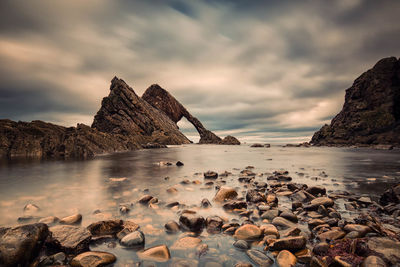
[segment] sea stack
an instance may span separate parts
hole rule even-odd
[[[310,143],[314,145],[323,146],[349,146],[353,145],[366,146],[383,145],[396,146],[400,145],[400,60],[395,57],[390,57],[379,60],[373,68],[367,71],[355,80],[352,86],[346,90],[345,101],[342,111],[333,118],[330,125],[325,125],[318,131],[314,134]]]

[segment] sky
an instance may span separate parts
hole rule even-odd
[[[29,0],[1,0],[0,5],[0,118],[27,121],[38,119],[71,127],[80,121],[90,126],[104,96],[108,96],[111,79],[115,76],[123,79],[140,95],[152,84],[156,83],[166,89],[209,129],[221,136],[232,134],[244,142],[297,142],[308,141],[314,132],[327,123],[340,111],[343,104],[345,91],[359,75],[373,66],[380,58],[400,55],[400,1],[350,0],[313,1],[231,0],[156,0],[152,1],[104,0]],[[199,136],[187,121],[183,120],[178,123],[183,132],[196,141]]]

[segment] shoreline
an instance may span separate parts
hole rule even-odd
[[[242,254],[240,259],[247,259],[245,263],[235,262],[236,266],[269,266],[282,263],[310,265],[338,264],[342,265],[365,262],[363,266],[370,261],[377,262],[385,261],[387,265],[399,263],[390,252],[382,251],[379,247],[388,245],[400,247],[400,232],[399,217],[400,211],[391,197],[400,195],[400,186],[395,187],[378,203],[365,196],[359,196],[345,192],[339,193],[329,192],[323,187],[294,183],[289,173],[281,170],[268,175],[261,176],[252,171],[254,167],[248,166],[237,175],[229,173],[205,172],[195,180],[182,180],[181,185],[197,184],[203,188],[216,191],[213,199],[196,199],[199,205],[188,206],[184,203],[171,202],[166,199],[158,199],[158,195],[151,195],[143,191],[134,202],[119,206],[120,215],[129,214],[130,210],[138,206],[151,212],[169,212],[175,215],[173,220],[164,221],[164,229],[158,234],[172,239],[171,243],[153,247],[146,246],[150,228],[150,238],[158,238],[151,235],[155,228],[150,224],[143,224],[135,220],[113,217],[103,221],[92,221],[87,228],[81,226],[82,215],[76,214],[60,219],[53,217],[41,218],[42,223],[8,229],[2,228],[0,236],[0,245],[9,242],[4,236],[14,237],[14,247],[18,247],[18,241],[23,242],[21,238],[29,231],[30,236],[37,237],[35,250],[31,251],[33,259],[28,259],[41,267],[46,262],[68,263],[77,266],[94,255],[100,258],[102,263],[115,261],[119,262],[119,255],[110,251],[94,252],[85,252],[98,243],[104,244],[101,248],[118,245],[136,253],[136,262],[167,262],[168,266],[180,266],[186,262],[176,255],[188,255],[186,261],[202,266],[208,254],[216,253],[207,244],[212,236],[220,235],[230,240],[232,249]],[[181,188],[165,180],[166,193],[173,195]],[[358,252],[348,253],[350,246],[367,246],[369,250],[362,255]],[[41,208],[29,203],[23,210],[33,215]],[[110,178],[110,182],[116,186],[126,181],[122,178]],[[225,213],[213,213],[209,206],[221,208]],[[231,187],[231,179],[239,181],[239,186]],[[233,257],[224,264],[231,264],[235,261]],[[35,257],[39,251],[41,256]],[[100,210],[94,213],[102,214]],[[225,250],[218,252],[225,254]]]

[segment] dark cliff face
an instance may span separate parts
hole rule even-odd
[[[109,95],[103,99],[101,107],[94,119],[92,127],[102,132],[113,134],[120,134],[134,139],[139,143],[143,144],[149,142],[155,142],[163,144],[185,144],[190,142],[179,130],[175,123],[163,112],[155,108],[141,98],[137,96],[133,89],[126,84],[123,80],[115,77],[112,81]]]
[[[16,122],[9,120],[0,120],[0,157],[17,158],[37,157],[42,158],[90,158],[97,154],[136,149],[140,147],[138,144],[126,137],[119,135],[112,135],[100,132],[85,125],[79,123],[77,127],[70,127],[68,128],[41,121],[23,122]]]
[[[149,87],[145,92],[142,97],[144,100],[157,109],[163,111],[170,119],[176,123],[181,120],[182,117],[185,117],[195,127],[198,132],[200,136],[199,144],[220,144],[222,140],[216,135],[212,132],[206,129],[198,119],[190,114],[184,106],[180,103],[167,91],[156,84]]]
[[[393,57],[382,59],[371,69],[364,73],[356,79],[350,88],[346,90],[345,101],[342,111],[333,119],[330,125],[326,125],[316,132],[312,138],[311,143],[315,145],[372,145],[381,144],[400,145],[400,59]]]

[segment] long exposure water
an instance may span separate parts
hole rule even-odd
[[[339,190],[376,197],[392,184],[400,181],[400,150],[387,151],[359,148],[305,148],[274,146],[270,148],[251,148],[247,145],[235,146],[207,145],[170,146],[168,149],[143,150],[99,156],[91,160],[81,161],[4,161],[0,163],[0,226],[13,226],[18,224],[17,219],[24,216],[23,208],[27,203],[32,203],[40,207],[38,217],[51,216],[63,217],[80,212],[83,216],[82,226],[101,220],[115,218],[134,221],[139,224],[146,237],[145,248],[163,244],[170,246],[177,240],[180,234],[171,235],[164,232],[164,224],[170,220],[178,221],[178,211],[164,208],[165,203],[177,201],[205,216],[216,215],[229,219],[238,217],[225,211],[217,204],[211,201],[216,192],[215,185],[206,187],[202,172],[210,170],[220,173],[226,171],[233,173],[225,179],[227,186],[237,187],[239,194],[245,194],[245,189],[237,180],[240,171],[249,165],[254,166],[253,171],[259,174],[255,179],[267,182],[268,173],[278,170],[288,170],[293,182],[325,186],[330,193]],[[200,266],[214,262],[224,262],[224,267],[241,260],[248,260],[243,252],[234,249],[232,237],[224,234],[210,235],[204,230],[200,237],[210,248],[206,256],[198,258],[193,251],[171,251],[172,258],[190,258],[200,262]],[[108,251],[116,255],[118,259],[116,266],[127,266],[139,261],[135,250],[122,248],[118,243],[111,245],[107,243],[92,244],[92,249]],[[160,199],[157,208],[145,207],[137,203],[138,199],[147,193]],[[212,204],[212,208],[200,209],[200,203],[203,198],[208,198]],[[121,204],[128,204],[132,210],[127,214],[121,215],[119,209]],[[173,194],[166,191],[172,185],[179,191]],[[172,166],[164,166],[158,162],[173,162]],[[174,164],[178,161],[182,161],[184,166],[179,167]],[[192,181],[188,184],[180,184],[184,179]],[[121,183],[111,178],[124,178]],[[279,201],[285,202],[284,197],[280,197]],[[100,210],[100,213],[94,214],[94,210]],[[191,183],[196,180],[202,184]]]

